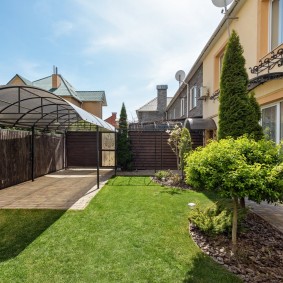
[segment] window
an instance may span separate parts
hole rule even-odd
[[[224,53],[222,53],[219,57],[219,78],[221,78],[222,66],[223,65]]]
[[[190,91],[190,109],[192,109],[197,106],[197,101],[199,94],[198,96],[198,91],[197,86],[195,86],[191,88]]]
[[[283,42],[283,30],[282,26],[283,22],[283,0],[270,0],[270,49],[273,50]]]
[[[181,111],[180,116],[182,117],[185,113],[185,99],[183,98],[181,98]]]
[[[264,133],[267,136],[272,140],[277,143],[279,143],[283,138],[283,102],[281,102],[266,107],[262,109],[262,125]]]

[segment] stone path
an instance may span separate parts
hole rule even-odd
[[[37,178],[34,182],[29,181],[1,190],[0,191],[0,209],[63,209],[61,210],[73,209],[77,210],[84,209],[90,201],[99,190],[97,187],[97,174],[95,169],[69,169],[67,170],[63,170]],[[114,174],[114,170],[100,170],[100,189],[104,183]]]
[[[267,202],[263,202],[259,204],[256,203],[248,200],[246,200],[246,205],[251,208],[254,212],[275,227],[275,228],[283,233],[283,205],[281,204],[273,205],[275,204],[268,204]]]

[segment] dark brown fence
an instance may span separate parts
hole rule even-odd
[[[169,136],[166,132],[150,131],[130,131],[129,134],[131,142],[132,149],[134,157],[134,162],[133,166],[135,170],[148,170],[177,169],[177,165],[176,156],[170,147],[167,143]]]
[[[177,169],[177,162],[175,153],[172,150],[168,143],[169,134],[165,132],[159,131],[129,131],[129,133],[134,159],[133,169],[138,170],[147,170],[145,169],[156,170],[170,169],[174,170]],[[190,132],[193,144],[193,149],[199,146],[203,146],[203,130],[194,130]]]
[[[67,166],[70,167],[76,166],[83,167],[92,167],[97,166],[97,149],[96,136],[96,132],[73,132],[69,131],[71,132],[67,132],[66,138],[67,158]]]
[[[26,181],[31,179],[32,175],[31,168],[31,132],[25,131],[0,130],[0,189]],[[64,140],[63,136],[59,135],[54,136],[46,134],[36,134],[34,148],[35,163],[34,176],[37,177],[60,170],[64,167]]]

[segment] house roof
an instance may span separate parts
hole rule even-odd
[[[18,74],[17,74],[6,84],[9,85],[10,83],[11,82],[17,77],[21,79],[25,85],[32,85],[32,82],[22,76]]]
[[[158,111],[157,108],[157,97],[153,99],[137,110],[135,111],[140,112],[145,112]],[[172,97],[167,97],[167,105],[169,104],[172,99]]]
[[[59,87],[55,89],[56,88],[52,88],[52,76],[50,76],[37,80],[32,83],[32,85],[46,90],[55,94],[59,96],[68,96],[76,98],[77,100],[81,102],[81,100],[78,95],[75,88],[61,75],[57,75],[60,77],[61,81],[61,83]]]
[[[107,103],[105,93],[104,91],[76,91],[77,94],[81,101],[101,101],[103,104],[103,106],[107,106]]]
[[[58,74],[59,77],[61,81],[60,86],[57,88],[52,88],[52,75],[50,76],[45,77],[32,82],[21,76],[17,74],[6,84],[8,85],[17,77],[21,79],[25,85],[38,87],[48,91],[62,97],[73,97],[80,102],[87,101],[100,101],[102,102],[102,106],[107,106],[106,96],[104,91],[77,91],[74,86],[65,79],[62,75]]]

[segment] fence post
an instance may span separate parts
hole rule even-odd
[[[97,158],[97,189],[99,189],[100,182],[98,181],[100,181],[99,178],[99,162],[100,158],[99,151],[99,128],[100,127],[96,126],[96,142]]]
[[[34,162],[35,156],[34,158],[35,152],[35,130],[34,126],[32,126],[31,131],[32,134],[31,139],[31,178],[33,182],[34,180]]]

